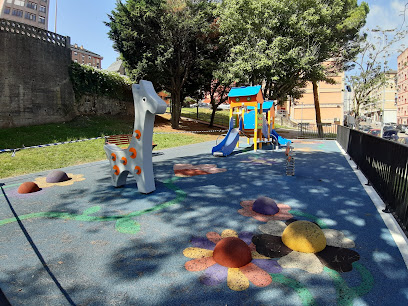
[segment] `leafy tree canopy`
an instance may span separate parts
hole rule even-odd
[[[131,78],[136,81],[144,78],[152,81],[157,89],[165,89],[171,93],[172,99],[172,127],[177,129],[179,120],[181,107],[181,101],[186,84],[191,72],[202,58],[203,54],[200,49],[203,45],[202,38],[211,30],[209,24],[215,19],[212,15],[211,2],[200,0],[193,1],[185,0],[128,0],[125,4],[118,0],[116,8],[109,16],[110,21],[105,24],[110,27],[109,36],[114,42],[114,48],[120,52],[124,60],[128,72]]]

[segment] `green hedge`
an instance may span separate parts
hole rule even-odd
[[[70,69],[70,75],[74,90],[76,100],[79,101],[83,95],[97,95],[106,96],[115,99],[126,101],[133,101],[131,87],[132,83],[129,78],[122,76],[117,73],[100,70],[93,67],[72,62]]]

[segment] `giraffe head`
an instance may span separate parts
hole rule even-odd
[[[132,90],[134,99],[135,107],[135,112],[140,112],[142,113],[149,112],[152,114],[162,114],[166,112],[167,105],[157,94],[151,82],[149,81],[142,80],[137,84],[132,84]]]

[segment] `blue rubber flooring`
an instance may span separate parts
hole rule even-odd
[[[153,159],[157,191],[147,195],[138,193],[135,182],[131,177],[124,188],[115,188],[111,185],[108,160],[60,169],[76,175],[71,185],[46,187],[35,193],[23,195],[16,193],[20,183],[44,178],[50,171],[2,180],[4,193],[0,195],[0,287],[11,305],[408,305],[408,273],[401,254],[380,215],[338,147],[335,141],[303,141],[294,142],[296,167],[295,176],[285,176],[285,150],[271,150],[270,146],[254,152],[248,148],[237,149],[228,157],[213,157],[210,152],[214,142],[209,142],[155,152]],[[182,255],[185,249],[195,246],[194,241],[205,240],[208,232],[222,233],[226,228],[247,235],[260,234],[259,226],[266,223],[238,213],[241,201],[254,200],[260,196],[266,196],[291,207],[290,211],[295,219],[310,221],[341,232],[356,243],[354,249],[361,257],[352,264],[353,268],[350,272],[339,272],[326,268],[320,273],[312,273],[296,268],[283,268],[279,273],[270,273],[273,282],[263,287],[250,282],[249,287],[241,291],[230,290],[227,280],[208,285],[203,283],[204,271],[188,271],[184,265],[192,259]],[[188,177],[175,177],[173,165],[180,164],[215,164],[226,172]]]

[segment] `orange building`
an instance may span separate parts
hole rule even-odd
[[[72,45],[71,44],[72,60],[77,63],[87,65],[100,69],[101,69],[101,62],[103,58],[103,57],[98,54],[97,54],[86,49],[84,49],[82,45],[80,47],[76,44]]]
[[[344,81],[344,71],[331,77],[337,82],[334,85],[323,82],[318,82],[318,92],[320,107],[321,119],[322,123],[339,123],[343,122]],[[309,82],[306,87],[302,98],[294,100],[290,107],[290,118],[293,122],[300,123],[309,123],[313,124],[316,123],[316,117],[313,93],[312,83]]]
[[[407,77],[408,73],[408,47],[398,56],[397,60],[398,64],[397,81],[397,124],[408,124],[408,81]]]
[[[48,30],[48,24],[49,0],[0,0],[0,17],[12,21],[16,21],[22,23],[28,24],[42,29]]]

